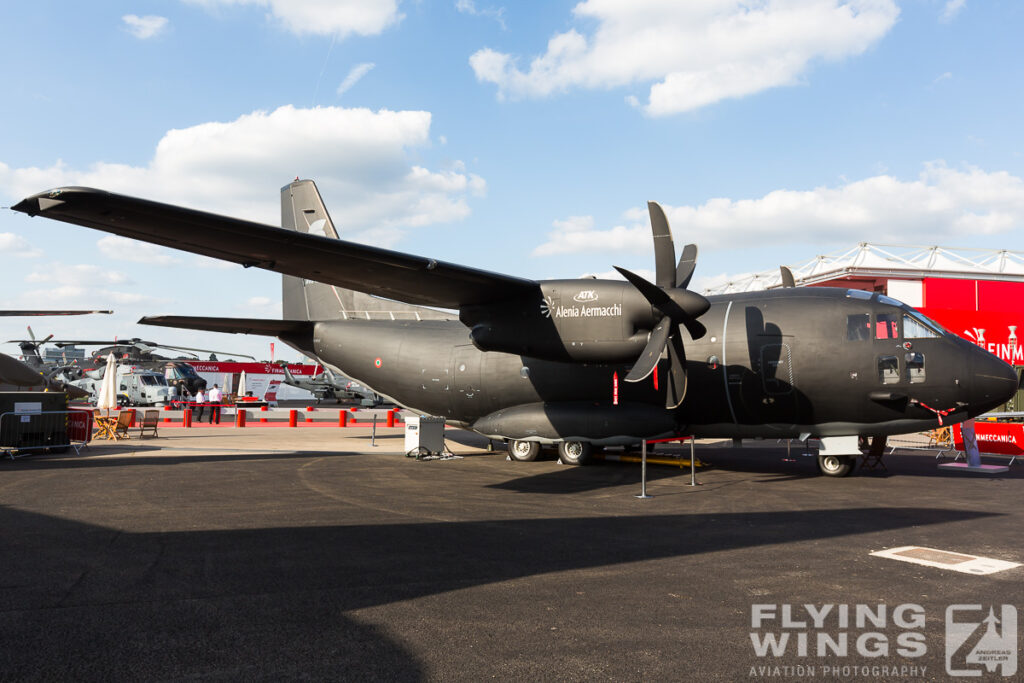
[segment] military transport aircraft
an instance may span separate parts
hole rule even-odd
[[[399,404],[510,443],[509,452],[517,460],[534,460],[542,444],[556,444],[563,463],[586,463],[594,445],[629,444],[645,439],[682,435],[727,438],[821,438],[819,464],[826,475],[846,475],[856,461],[858,437],[914,432],[976,416],[1011,399],[1019,382],[1011,367],[986,351],[950,333],[901,302],[874,293],[834,288],[788,288],[705,298],[687,288],[696,264],[696,247],[687,244],[677,265],[669,224],[659,204],[650,203],[656,267],[655,283],[619,268],[626,281],[587,279],[534,281],[340,240],[313,181],[296,181],[282,188],[282,228],[80,187],[54,189],[24,199],[12,209],[284,274],[283,320],[165,316],[139,321],[166,326],[276,336],[306,355],[318,357]],[[353,300],[349,289],[392,300],[373,309],[404,312],[404,316],[366,315],[349,309]],[[424,306],[458,310],[458,321],[438,312]]]

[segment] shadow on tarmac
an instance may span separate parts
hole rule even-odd
[[[508,520],[150,532],[128,532],[0,506],[0,540],[5,566],[0,582],[0,670],[10,679],[226,677],[230,678],[339,678],[414,680],[424,677],[422,664],[382,629],[360,623],[352,611],[518,578],[566,572],[565,581],[573,581],[572,571],[727,550],[781,544],[999,516],[977,511],[903,507]],[[181,509],[173,523],[187,526],[190,517]]]

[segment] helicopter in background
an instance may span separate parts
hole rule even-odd
[[[63,369],[60,364],[46,362],[39,352],[40,348],[52,339],[52,334],[38,341],[29,325],[30,340],[14,340],[7,343],[18,343],[22,352],[22,359],[16,359],[0,352],[0,389],[32,390],[37,389],[67,392],[71,398],[80,398],[85,394],[79,389],[70,385],[56,377]],[[0,310],[0,317],[27,316],[27,317],[102,314],[112,314],[111,310]]]
[[[289,370],[287,362],[279,360],[276,364],[282,368],[285,376],[283,383],[312,393],[318,404],[321,400],[333,398],[338,403],[347,400],[358,400],[362,406],[377,406],[382,401],[381,397],[365,387],[343,375],[335,374],[327,365],[321,364],[323,372],[308,379],[295,377]]]
[[[193,396],[201,390],[205,391],[208,382],[199,375],[189,361],[199,359],[198,353],[221,354],[256,360],[249,355],[161,344],[136,338],[128,340],[99,341],[91,340],[59,340],[51,342],[59,348],[75,346],[100,346],[81,365],[68,369],[66,365],[64,373],[68,380],[77,380],[87,376],[92,376],[98,371],[101,379],[108,354],[113,353],[119,364],[163,374],[168,385],[176,389],[176,395],[180,398],[187,394]],[[154,353],[158,348],[187,354],[190,358],[177,357],[173,358]]]

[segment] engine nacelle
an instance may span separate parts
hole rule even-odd
[[[470,335],[475,346],[484,351],[497,351],[556,361],[600,363],[633,362],[642,351],[649,333],[659,319],[648,302],[628,283],[591,280],[559,280],[542,282],[538,296],[482,306],[466,306],[460,312],[460,320],[472,329]]]

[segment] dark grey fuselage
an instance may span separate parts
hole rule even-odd
[[[901,323],[888,338],[876,338],[874,331],[886,315],[898,321],[908,309],[875,299],[866,300],[839,289],[809,288],[780,290],[712,298],[712,308],[700,319],[709,331],[701,340],[685,339],[689,388],[682,406],[672,411],[664,409],[664,386],[656,388],[653,376],[636,384],[621,381],[631,365],[547,361],[520,355],[480,350],[471,342],[467,326],[455,321],[402,321],[347,320],[316,323],[311,351],[350,376],[413,410],[442,417],[494,437],[548,441],[579,438],[597,443],[617,443],[670,434],[693,434],[703,437],[777,437],[900,434],[936,426],[936,410],[951,410],[950,419],[963,419],[998,406],[1017,380],[1008,366],[984,350],[948,333],[925,338],[904,339]],[[857,315],[869,316],[869,339],[849,339],[848,320]],[[613,401],[616,374],[619,378],[617,406]],[[657,371],[664,382],[664,367]]]

